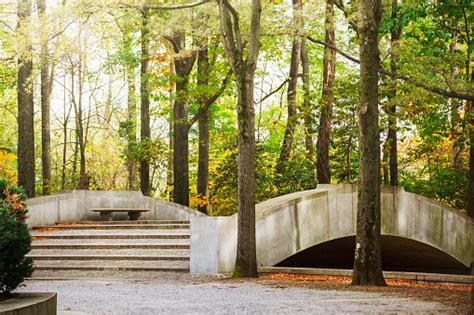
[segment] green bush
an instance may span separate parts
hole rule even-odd
[[[32,260],[24,256],[30,251],[31,243],[31,237],[29,233],[28,227],[25,221],[27,216],[28,211],[25,204],[26,196],[21,188],[14,186],[4,179],[0,179],[0,290],[5,295],[9,295],[11,291],[22,285],[24,279],[32,274],[33,270],[33,265]]]

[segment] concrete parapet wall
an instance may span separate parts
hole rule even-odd
[[[57,315],[57,297],[56,293],[20,293],[7,300],[0,303],[0,314],[7,315]]]
[[[176,220],[188,220],[192,217],[205,215],[193,209],[177,204],[144,196],[140,192],[132,191],[104,191],[74,190],[62,194],[33,198],[27,200],[27,204],[30,216],[27,222],[30,227],[39,227],[59,223],[89,220],[100,220],[100,214],[88,211],[93,208],[112,208],[116,207],[127,208],[144,208],[152,210],[143,214],[141,219]],[[123,219],[125,220],[129,218],[126,213],[114,213],[112,218],[116,220]]]
[[[310,247],[332,240],[355,235],[356,231],[357,205],[357,185],[320,185],[314,190],[299,192],[275,198],[256,205],[256,228],[257,262],[259,267],[273,266],[293,255]],[[448,254],[468,267],[474,259],[474,221],[456,211],[428,198],[404,191],[402,187],[382,187],[381,196],[382,222],[382,234],[403,237],[432,246]],[[235,260],[237,236],[237,215],[214,218],[207,217],[191,218],[191,272],[202,273],[217,273],[232,272]]]

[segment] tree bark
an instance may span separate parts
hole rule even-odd
[[[173,143],[174,147],[173,154],[173,170],[174,178],[173,201],[182,205],[189,206],[189,143],[188,112],[188,94],[189,76],[193,68],[196,57],[195,52],[191,52],[189,56],[181,56],[175,60],[176,86],[175,100],[173,106]],[[175,54],[182,53],[185,49],[185,33],[176,33],[170,38]]]
[[[329,184],[331,180],[331,176],[329,162],[329,152],[331,132],[331,122],[334,99],[332,89],[335,76],[335,65],[336,51],[325,46],[324,51],[323,82],[321,105],[321,112],[317,143],[317,175],[318,183],[325,184]],[[334,6],[334,0],[327,0],[326,5],[325,28],[325,42],[335,47]]]
[[[389,169],[390,149],[388,135],[387,138],[384,143],[383,145],[382,152],[383,159],[382,160],[383,180],[383,184],[386,185],[390,185]]]
[[[226,56],[236,77],[238,93],[238,145],[239,149],[238,166],[238,231],[236,261],[234,271],[234,277],[257,277],[255,221],[255,133],[254,84],[255,71],[259,52],[261,5],[260,0],[252,0],[251,19],[246,58],[244,58],[243,43],[240,28],[238,14],[227,0],[218,0],[220,15],[221,32]]]
[[[209,193],[208,194],[209,171],[209,144],[210,140],[209,129],[209,112],[207,108],[207,103],[208,99],[205,92],[209,83],[209,65],[208,50],[206,45],[206,48],[202,49],[198,52],[198,84],[201,95],[199,101],[199,106],[200,104],[198,122],[199,130],[198,153],[198,173],[197,192],[199,197],[203,199],[204,203],[198,205],[198,210],[206,214],[208,213]]]
[[[142,144],[150,140],[151,135],[150,124],[150,118],[149,107],[150,103],[149,99],[148,80],[149,45],[148,13],[145,9],[142,13],[141,40],[140,77],[140,102],[141,100],[140,108],[140,137]],[[142,157],[140,161],[140,188],[143,195],[148,196],[150,195],[150,165],[148,157]]]
[[[378,119],[378,77],[379,65],[378,30],[381,14],[381,0],[358,0],[358,31],[360,51],[360,80],[359,85],[360,101],[358,117],[359,121],[359,178],[357,224],[356,244],[353,275],[352,280],[352,285],[385,285],[382,271],[381,254],[380,181],[380,139]]]
[[[467,210],[467,215],[474,219],[474,101],[468,101],[468,113],[467,117],[468,121],[469,129],[469,179]],[[471,81],[471,85],[474,85],[474,69],[471,69],[471,75],[470,79]]]
[[[83,86],[85,77],[83,60],[82,47],[80,46],[79,56],[78,61],[77,70],[77,80],[78,90],[77,101],[76,99],[74,81],[74,70],[71,71],[72,81],[71,97],[74,106],[75,114],[76,132],[77,146],[79,150],[79,163],[80,167],[79,176],[79,189],[87,190],[89,187],[89,179],[86,173],[86,168],[85,149],[86,143],[84,134],[83,117]],[[79,42],[82,38],[81,32],[79,35]],[[76,152],[77,155],[77,149]]]
[[[311,89],[310,84],[310,80],[309,59],[305,40],[303,39],[301,43],[301,53],[302,73],[303,87],[304,91],[303,100],[303,117],[304,121],[305,143],[305,149],[307,158],[311,163],[311,169],[315,179],[316,179],[316,172],[314,154],[314,147],[313,138],[314,130],[313,126],[314,122],[313,115],[313,110],[311,102],[311,97],[310,93]]]
[[[388,120],[388,129],[387,142],[389,153],[389,161],[390,183],[391,186],[398,186],[399,182],[398,177],[398,160],[397,149],[398,145],[397,138],[397,128],[396,105],[395,100],[397,96],[397,79],[392,80],[390,97],[393,103],[387,108]],[[392,27],[391,34],[391,58],[390,62],[391,72],[396,74],[398,72],[399,50],[399,42],[401,35],[401,28],[398,21],[398,0],[392,0],[392,21],[395,21],[395,25]]]
[[[302,23],[301,18],[301,0],[293,0],[293,10],[294,28],[295,26],[290,63],[289,78],[287,94],[287,123],[278,161],[276,168],[276,172],[279,174],[283,174],[286,168],[286,165],[289,159],[293,144],[295,130],[298,123],[297,116],[297,108],[296,103],[297,89],[298,71],[301,54],[301,38],[298,33],[301,31],[300,28]]]
[[[128,91],[127,100],[127,135],[128,149],[129,155],[132,150],[134,150],[134,146],[137,141],[137,131],[136,127],[137,123],[137,103],[135,98],[136,94],[134,79],[135,77],[132,69],[128,69],[126,74],[127,78],[127,93]],[[137,165],[135,159],[129,156],[128,156],[126,161],[128,177],[127,176],[128,190],[137,190]]]
[[[52,86],[52,80],[53,72],[49,73],[48,44],[47,34],[45,30],[45,25],[44,21],[45,19],[46,1],[44,0],[37,1],[40,24],[41,56],[40,55],[41,63],[40,77],[41,83],[41,109],[42,121],[41,125],[42,133],[42,166],[43,188],[43,195],[49,195],[51,192],[51,168],[50,145],[50,97]]]
[[[18,159],[18,184],[23,187],[27,196],[31,198],[35,196],[35,159],[34,154],[35,150],[34,139],[34,112],[33,89],[33,81],[32,77],[33,65],[31,54],[32,47],[29,38],[25,38],[26,44],[24,48],[20,53],[18,59],[17,91],[18,95],[18,147],[17,151]],[[19,0],[17,4],[18,21],[17,30],[20,38],[28,36],[22,33],[23,23],[31,17],[31,0]]]

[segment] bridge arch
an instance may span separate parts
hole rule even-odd
[[[300,192],[278,197],[256,205],[256,215],[257,261],[259,267],[274,266],[297,254],[320,244],[349,237],[354,237],[356,229],[357,199],[357,185],[320,185],[314,190]],[[473,253],[474,243],[473,220],[433,200],[405,191],[399,187],[383,187],[381,192],[382,220],[382,234],[424,245],[425,249],[431,248],[438,250],[467,268],[474,260]],[[231,272],[235,259],[237,215],[229,217],[196,217],[191,220],[191,272]]]

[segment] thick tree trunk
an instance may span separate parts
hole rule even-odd
[[[140,127],[140,138],[143,144],[147,141],[149,141],[151,136],[149,107],[150,103],[149,99],[148,80],[149,45],[148,12],[143,10],[142,15],[141,38],[141,58],[140,62],[141,66],[140,71],[140,99],[141,103],[140,110],[141,115],[140,118],[141,122]],[[146,196],[150,196],[150,164],[148,158],[142,158],[140,162],[140,186],[142,194]]]
[[[182,205],[189,206],[189,148],[187,117],[187,104],[188,106],[187,96],[179,95],[180,92],[188,91],[188,77],[177,78],[176,87],[177,93],[173,108],[173,142],[174,146],[173,155],[174,192],[173,201]]]
[[[174,146],[173,155],[173,170],[174,178],[173,201],[182,205],[189,206],[189,142],[188,107],[188,91],[189,77],[195,61],[196,53],[192,53],[188,56],[181,56],[175,60],[176,88],[175,101],[173,107],[173,142]],[[185,33],[176,33],[170,39],[173,45],[174,51],[178,54],[183,52],[185,48]]]
[[[137,141],[137,131],[136,127],[137,123],[137,111],[136,92],[135,87],[133,70],[127,70],[127,86],[128,84],[127,93],[128,91],[127,100],[127,133],[128,149],[129,155],[133,148],[134,145]],[[128,177],[127,178],[127,185],[128,190],[137,190],[137,167],[135,159],[129,156],[126,161]]]
[[[313,126],[314,122],[313,115],[313,109],[311,103],[311,97],[310,93],[311,89],[310,84],[310,80],[309,59],[305,40],[302,40],[301,45],[301,53],[302,75],[304,93],[303,98],[303,112],[305,139],[305,149],[307,158],[311,163],[313,172],[316,180],[316,173],[314,155],[314,147],[313,138],[314,130]]]
[[[352,285],[385,285],[382,271],[381,252],[380,183],[380,139],[378,119],[378,75],[379,65],[378,30],[381,14],[381,0],[358,0],[358,31],[360,50],[360,76],[359,91],[360,95],[359,120],[359,180],[357,224],[356,244]]]
[[[332,89],[335,76],[335,67],[336,51],[325,46],[324,51],[323,82],[321,105],[321,112],[317,143],[317,175],[318,183],[325,184],[329,184],[331,179],[329,160],[329,151],[331,135],[331,121],[334,99]],[[325,28],[325,42],[334,47],[335,47],[334,7],[334,0],[327,0],[326,5]]]
[[[244,69],[241,73],[236,75],[238,90],[238,143],[239,147],[238,166],[238,203],[239,207],[238,218],[238,223],[239,227],[236,264],[234,273],[239,276],[254,277],[258,275],[257,269],[256,256],[255,227],[255,154],[256,150],[255,145],[255,113],[253,101],[254,83],[254,70],[248,69]]]
[[[224,0],[218,0],[221,31],[226,56],[230,63],[237,82],[238,94],[238,145],[239,149],[238,168],[238,230],[236,260],[234,272],[235,277],[257,277],[255,221],[255,114],[253,95],[255,71],[259,53],[260,43],[260,32],[261,4],[260,0],[252,0],[252,9],[247,53],[245,59],[238,15],[230,3]]]
[[[293,0],[293,10],[295,30],[295,35],[293,41],[290,63],[289,78],[287,94],[287,123],[278,161],[276,168],[276,172],[280,174],[284,173],[293,145],[294,135],[296,127],[298,122],[297,117],[297,108],[296,104],[297,88],[298,72],[301,55],[301,37],[299,36],[301,21],[300,11],[301,9],[301,0]]]
[[[34,113],[33,90],[33,81],[32,77],[33,63],[30,53],[32,48],[29,39],[23,39],[28,43],[18,58],[18,72],[17,83],[18,105],[18,146],[17,150],[18,160],[18,184],[24,188],[28,197],[35,197],[35,165],[34,154],[35,150],[34,139]],[[20,33],[20,37],[27,35],[22,33],[22,23],[31,17],[31,0],[19,0],[17,4],[18,8],[18,24],[17,29]]]
[[[209,112],[207,109],[207,105],[208,99],[205,92],[209,83],[209,67],[208,48],[199,50],[198,55],[198,86],[200,87],[201,95],[199,101],[200,104],[198,122],[199,130],[198,153],[198,171],[197,192],[201,199],[202,198],[205,203],[198,205],[198,210],[204,213],[208,214],[208,208],[209,196],[208,192],[209,170],[209,144],[210,140],[209,129]]]
[[[301,40],[298,36],[293,41],[290,65],[288,89],[287,94],[287,123],[276,170],[278,174],[283,174],[293,146],[294,134],[298,122],[297,118],[296,101],[297,88],[298,70],[300,56],[301,44]]]

